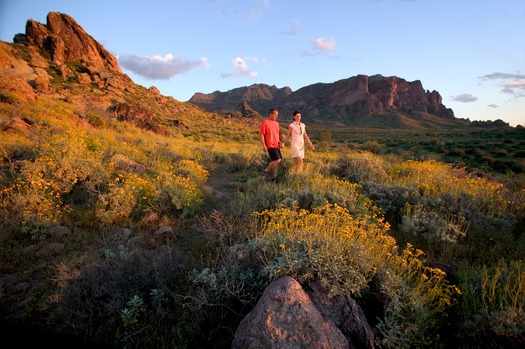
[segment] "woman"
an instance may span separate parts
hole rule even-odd
[[[302,172],[304,156],[304,146],[305,138],[312,150],[316,149],[306,132],[305,125],[304,123],[301,123],[301,113],[298,111],[294,111],[293,114],[294,121],[289,126],[287,135],[283,143],[285,144],[291,138],[291,143],[290,145],[291,149],[292,157],[295,161],[296,169],[298,173]]]

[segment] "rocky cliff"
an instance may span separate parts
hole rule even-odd
[[[398,77],[386,77],[379,75],[368,76],[364,75],[359,75],[331,83],[318,83],[304,87],[294,92],[288,87],[281,88],[260,84],[234,89],[227,92],[215,92],[211,94],[197,93],[188,101],[207,110],[221,113],[238,114],[241,106],[247,104],[261,115],[265,115],[270,107],[278,107],[281,111],[281,115],[289,115],[295,110],[301,110],[305,121],[314,122],[336,121],[348,124],[361,124],[369,115],[384,115],[386,120],[392,116],[416,119],[425,118],[429,119],[456,120],[453,111],[442,104],[442,98],[439,92],[424,90],[422,84],[419,80],[410,82]]]

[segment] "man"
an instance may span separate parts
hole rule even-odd
[[[268,153],[271,161],[264,171],[265,176],[275,182],[278,182],[277,176],[278,172],[278,166],[282,159],[282,155],[280,149],[284,146],[282,132],[279,123],[276,121],[278,117],[278,110],[275,108],[271,108],[268,117],[265,121],[263,121],[260,127],[260,139],[263,147],[263,151]]]

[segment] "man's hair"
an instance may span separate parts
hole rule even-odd
[[[269,110],[269,114],[271,114],[275,111],[279,111],[278,110],[277,108],[272,108]]]

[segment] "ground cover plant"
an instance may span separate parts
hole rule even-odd
[[[482,129],[429,131],[311,127],[309,133],[316,144],[316,152],[308,152],[303,174],[294,173],[286,148],[278,184],[265,182],[260,174],[268,160],[258,143],[258,119],[227,118],[175,101],[149,105],[169,134],[164,134],[112,117],[112,112],[94,105],[76,105],[67,100],[39,97],[32,103],[22,103],[12,96],[0,99],[0,120],[4,126],[16,116],[32,128],[27,133],[5,128],[1,133],[0,212],[1,318],[7,329],[21,327],[91,345],[115,348],[201,347],[229,348],[238,323],[253,307],[267,285],[278,276],[289,275],[304,283],[318,280],[333,294],[347,294],[359,301],[374,329],[377,345],[383,348],[441,347],[490,348],[519,347],[525,343],[525,177],[522,149],[525,133],[520,129],[492,132]],[[139,92],[131,102],[148,103]],[[370,300],[382,300],[380,309],[370,306]],[[176,119],[171,113],[183,109]]]

